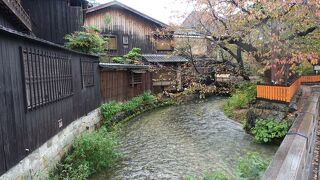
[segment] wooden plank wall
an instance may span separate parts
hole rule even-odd
[[[83,12],[82,7],[70,7],[67,0],[45,0],[47,1],[39,0],[23,0],[22,3],[24,7],[29,14],[32,20],[33,24],[33,32],[37,37],[53,42],[60,44],[64,44],[64,36],[73,32],[80,30],[83,25]]]
[[[25,29],[23,29],[18,25],[10,20],[8,16],[5,12],[1,13],[0,14],[0,26],[1,26],[12,29],[18,31],[22,31]],[[4,11],[5,10],[0,7],[0,11]],[[1,4],[0,4],[0,6],[5,6]]]
[[[0,175],[15,165],[21,160],[48,140],[55,135],[65,127],[76,119],[81,117],[100,106],[101,99],[100,88],[100,80],[98,64],[98,57],[92,56],[88,56],[68,51],[62,48],[36,40],[17,35],[6,31],[0,30]],[[71,59],[72,69],[73,95],[67,98],[39,107],[32,111],[28,111],[25,106],[26,102],[24,88],[24,80],[22,70],[22,62],[20,52],[20,47],[29,48],[33,48],[42,51],[65,54]],[[87,88],[82,88],[81,83],[80,59],[83,58],[94,61],[94,79],[95,85]],[[58,122],[61,118],[63,122],[63,127],[59,129]]]
[[[137,85],[131,86],[129,81],[130,79],[130,71],[126,70],[110,70],[108,71],[101,71],[101,93],[103,101],[103,102],[116,101],[125,101],[130,99],[143,93],[148,90],[152,91],[152,76],[151,72],[147,72],[143,74],[142,75],[142,83]]]
[[[116,7],[111,7],[107,9],[102,10],[87,14],[85,20],[85,25],[95,25],[102,29],[105,34],[113,35],[117,35],[117,45],[118,51],[112,51],[108,54],[113,55],[124,55],[128,53],[133,47],[141,48],[143,54],[156,53],[155,43],[153,39],[153,32],[157,30],[163,28],[158,25],[143,18],[136,15],[129,11]],[[123,36],[129,36],[129,45],[123,45]],[[105,16],[111,16],[111,23],[107,25],[105,24],[104,19]]]
[[[0,25],[5,27],[8,28],[16,30],[20,30],[19,29],[18,25],[14,25],[12,22],[11,23],[7,17],[6,18],[4,13],[1,13],[0,16]]]

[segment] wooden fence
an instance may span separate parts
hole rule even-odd
[[[314,152],[317,147],[316,138],[317,140],[317,134],[319,111],[319,101],[320,93],[318,88],[306,88],[302,98],[300,99],[302,106],[290,129],[274,156],[273,159],[262,178],[262,180],[292,180],[313,179],[313,174],[318,172],[314,172],[314,167],[318,165],[313,165],[313,160],[318,158]]]
[[[312,76],[302,76],[289,86],[269,85],[258,84],[257,87],[257,98],[278,101],[283,102],[290,103],[295,94],[300,87],[301,84],[304,83],[320,82],[320,76],[316,75]]]
[[[99,107],[101,102],[100,85],[100,80],[98,64],[98,57],[81,54],[70,51],[49,42],[38,39],[1,27],[0,28],[0,175],[7,171],[21,160],[63,129],[72,122]]]
[[[116,101],[123,101],[128,100],[147,91],[152,91],[152,74],[148,70],[148,66],[127,65],[105,64],[101,66],[101,93],[103,102]]]

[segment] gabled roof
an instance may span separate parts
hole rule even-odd
[[[168,25],[147,15],[144,14],[126,5],[115,0],[108,3],[103,4],[98,6],[87,9],[86,12],[87,14],[100,10],[111,7],[111,6],[115,6],[120,7],[129,11],[142,17],[163,27],[167,27]]]
[[[208,12],[204,11],[193,11],[188,15],[181,25],[183,28],[191,30],[192,29],[198,31],[207,31],[205,30],[215,31],[215,24],[212,20],[212,18],[207,18],[211,16]],[[222,18],[221,16],[220,18]]]
[[[190,29],[198,28],[200,25],[200,21],[199,23],[201,15],[200,12],[196,11],[192,11],[186,18],[182,23],[181,26],[185,28],[192,28]]]

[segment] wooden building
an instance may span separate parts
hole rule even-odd
[[[149,70],[149,66],[143,65],[126,64],[104,63],[100,64],[101,88],[102,102],[117,101],[126,101],[147,91],[152,91],[152,74]]]
[[[132,48],[141,48],[143,54],[165,53],[169,53],[173,51],[172,40],[172,36],[169,35],[161,36],[157,33],[168,27],[167,25],[134,9],[123,4],[117,1],[113,1],[108,3],[98,6],[90,8],[86,11],[85,24],[87,26],[96,26],[102,29],[104,35],[109,38],[108,54],[115,56],[124,55],[128,53]],[[112,20],[109,23],[104,20],[109,17]]]
[[[32,33],[36,36],[43,39],[56,43],[60,44],[64,44],[64,39],[65,35],[77,31],[81,30],[84,22],[84,9],[86,9],[89,3],[85,0],[25,0],[21,0],[21,4],[30,17],[32,24]],[[12,1],[18,1],[14,0]]]
[[[98,108],[101,102],[99,62],[97,56],[88,55],[72,51],[52,42],[61,42],[64,35],[80,27],[82,22],[74,23],[69,19],[78,18],[75,14],[80,13],[84,1],[80,0],[71,1],[63,0],[0,0],[0,98],[0,176],[14,166],[77,119]],[[70,5],[80,6],[75,8]],[[29,7],[27,11],[24,7]],[[73,14],[74,9],[77,13]]]
[[[182,78],[183,80],[182,73],[182,64],[186,63],[189,61],[185,58],[180,56],[173,55],[159,54],[146,54],[142,56],[146,63],[153,67],[153,73],[152,77],[153,81],[153,89],[155,93],[159,93],[163,91],[178,91],[182,90]]]
[[[155,68],[153,79],[153,86],[157,93],[159,91],[169,89],[179,89],[181,86],[181,75],[180,71],[182,63],[188,62],[188,60],[180,56],[173,56],[174,48],[174,32],[170,30],[169,26],[130,7],[117,1],[113,1],[102,5],[90,8],[86,11],[85,22],[85,26],[95,26],[101,29],[103,34],[109,39],[107,54],[111,56],[121,56],[126,54],[133,48],[140,48],[142,52],[142,58],[145,64],[154,66]]]

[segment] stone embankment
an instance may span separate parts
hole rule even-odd
[[[101,118],[100,109],[96,109],[87,115],[76,120],[55,136],[53,137],[32,153],[21,161],[14,167],[4,174],[5,175],[0,176],[0,180],[11,180],[46,179],[48,172],[57,164],[58,164],[63,157],[70,149],[75,138],[84,133],[84,132],[93,131],[99,126]]]

